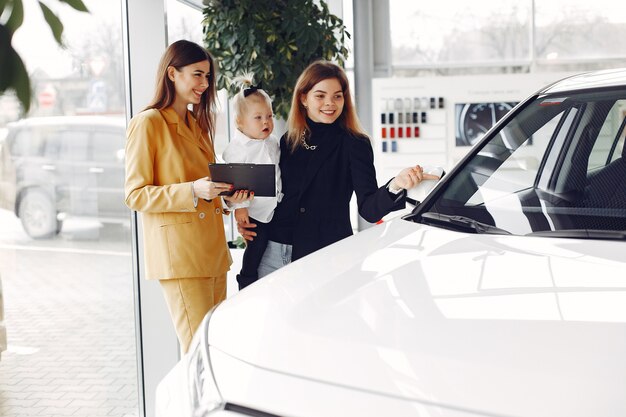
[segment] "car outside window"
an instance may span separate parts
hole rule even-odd
[[[125,224],[128,220],[128,211],[123,199],[125,125],[122,118],[79,116],[71,117],[30,118],[10,125],[6,142],[0,149],[1,167],[0,178],[0,207],[14,212],[20,219],[27,234],[34,239],[49,239],[60,233],[65,221],[77,218],[92,222]]]
[[[109,163],[120,162],[123,160],[124,145],[125,137],[123,131],[117,132],[108,132],[104,131],[102,132],[94,132],[93,136],[92,157],[93,161]]]
[[[61,154],[63,159],[69,161],[84,161],[88,159],[89,137],[89,132],[85,130],[68,130],[66,131],[61,131],[60,134],[62,138],[62,143]]]
[[[44,150],[44,154],[45,158],[52,160],[57,160],[61,152],[62,144],[62,136],[57,132],[51,132],[47,138],[45,142]]]
[[[17,129],[9,145],[9,152],[13,157],[32,156],[40,156],[42,152],[44,141],[39,129]]]

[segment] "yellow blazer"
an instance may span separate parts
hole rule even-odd
[[[190,112],[187,113],[190,129],[171,107],[163,110],[149,109],[138,114],[131,120],[127,132],[126,155],[125,203],[128,207],[141,213],[143,224],[145,271],[147,279],[160,279],[217,276],[226,272],[232,262],[226,242],[222,216],[224,212],[220,197],[208,202],[199,198],[196,208],[193,201],[192,181],[209,175],[208,163],[215,162],[215,153],[207,133],[202,131]]]

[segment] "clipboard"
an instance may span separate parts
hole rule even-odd
[[[275,164],[230,163],[210,163],[208,165],[211,177],[211,181],[229,183],[234,185],[233,191],[220,193],[220,195],[232,195],[235,191],[242,190],[249,190],[254,191],[256,197],[275,197],[276,193]]]

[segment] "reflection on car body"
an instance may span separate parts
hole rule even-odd
[[[158,415],[214,415],[363,416],[532,416],[573,417],[626,415],[626,273],[626,182],[624,140],[626,120],[626,69],[579,75],[553,85],[521,102],[492,129],[410,214],[366,230],[286,266],[217,306],[205,319],[189,351],[157,388]]]
[[[9,124],[5,142],[0,150],[0,207],[13,211],[20,219],[27,234],[34,238],[45,238],[60,233],[64,219],[69,216],[76,217],[97,218],[100,222],[122,222],[127,220],[128,212],[123,201],[125,122],[123,117],[83,116],[32,118]]]

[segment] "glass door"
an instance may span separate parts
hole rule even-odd
[[[133,283],[129,211],[120,199],[123,194],[123,154],[98,141],[109,140],[118,147],[125,139],[125,97],[122,55],[122,0],[106,1],[84,0],[91,13],[81,13],[62,3],[48,4],[63,22],[66,49],[57,46],[36,1],[24,1],[25,21],[13,38],[13,45],[22,58],[31,77],[33,101],[30,111],[24,115],[14,95],[6,94],[0,98],[0,180],[3,190],[0,200],[0,307],[4,305],[4,323],[7,337],[6,349],[0,358],[0,415],[76,416],[139,416]],[[4,345],[0,326],[0,349]]]

